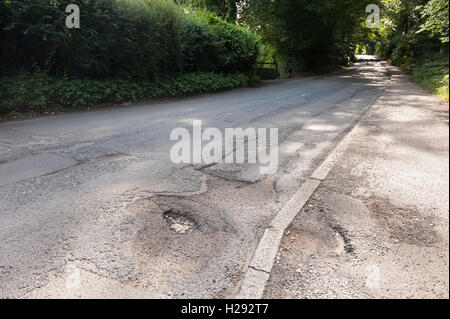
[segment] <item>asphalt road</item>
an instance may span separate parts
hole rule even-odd
[[[0,124],[0,298],[50,297],[157,297],[166,298],[189,297],[233,297],[236,293],[241,279],[264,228],[315,169],[382,93],[390,79],[390,74],[380,61],[362,60],[351,67],[328,75],[267,82],[257,88],[250,88],[166,102],[60,115]],[[279,167],[275,174],[263,176],[252,165],[238,164],[219,164],[211,166],[171,163],[169,156],[173,143],[168,137],[174,128],[184,127],[192,131],[192,120],[201,119],[204,127],[279,128]]]
[[[269,283],[265,288],[264,298],[372,298],[391,299],[406,298],[410,299],[449,298],[449,127],[448,104],[417,86],[401,69],[387,65],[392,80],[383,94],[358,123],[347,138],[347,147],[324,180],[315,191],[284,234]]]

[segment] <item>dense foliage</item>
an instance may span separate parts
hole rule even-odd
[[[102,102],[120,102],[148,97],[183,95],[244,85],[256,61],[276,63],[282,77],[306,70],[324,70],[349,63],[355,52],[374,53],[376,48],[379,55],[411,71],[415,79],[425,87],[448,99],[448,0],[197,0],[2,0],[0,4],[0,99],[0,113],[12,111],[46,110],[60,107],[81,106]],[[66,6],[74,1],[81,7],[81,29],[65,28]],[[365,25],[367,4],[380,4],[382,22],[380,29],[368,29]]]
[[[244,0],[175,0],[175,2],[197,9],[205,9],[208,11],[213,13],[224,20],[230,22],[234,22],[237,20],[238,8],[238,4]]]
[[[65,27],[65,8],[72,0],[9,0],[1,2],[0,11],[3,30],[1,60],[2,74],[13,74],[20,70],[31,71],[36,68],[48,71],[51,75],[86,76],[97,78],[110,77],[137,78],[155,80],[184,72],[203,71],[229,72],[236,71],[246,72],[251,68],[257,57],[259,38],[247,30],[221,20],[206,12],[201,12],[188,14],[170,0],[77,0],[81,13],[81,29],[69,29]]]
[[[436,53],[425,57],[418,62],[413,69],[413,77],[416,81],[427,89],[443,98],[448,101],[449,99],[449,54],[440,54]]]
[[[253,27],[261,34],[265,42],[276,49],[279,60],[285,60],[287,64],[293,71],[318,68],[331,65],[345,64],[352,55],[355,47],[354,34],[366,18],[365,6],[374,1],[364,0],[359,1],[349,0],[259,0],[244,1],[240,22]]]
[[[150,81],[146,80],[134,81],[119,78],[103,79],[74,79],[70,80],[53,77],[41,72],[31,74],[23,74],[13,77],[5,77],[0,79],[0,93],[2,97],[0,104],[0,114],[12,112],[32,112],[41,113],[45,111],[56,111],[62,109],[90,106],[100,103],[120,103],[150,98],[184,96],[197,93],[210,92],[237,87],[248,85],[248,77],[242,73],[219,74],[211,72],[199,72],[184,74],[158,81]]]
[[[419,32],[428,31],[431,36],[435,38],[439,38],[442,43],[449,43],[449,5],[448,0],[429,0],[425,6],[421,7],[423,10],[421,13],[422,18],[424,20],[420,27]]]
[[[448,52],[449,10],[448,0],[381,0],[383,16],[382,24],[379,32],[377,53],[383,57],[391,60],[394,65],[400,66],[412,72],[415,79],[425,87],[447,99],[448,95],[449,68],[448,64],[449,56]]]
[[[67,106],[75,107],[104,102],[121,102],[144,98],[181,95],[211,91],[245,85],[258,56],[260,41],[258,36],[246,29],[224,21],[209,12],[180,6],[170,0],[5,0],[0,2],[0,40],[1,44],[0,59],[0,113],[51,110]],[[70,29],[65,26],[66,6],[74,2],[80,6],[80,29]]]

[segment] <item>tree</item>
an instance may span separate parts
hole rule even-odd
[[[182,4],[186,4],[191,6],[196,9],[205,9],[213,13],[228,22],[235,22],[237,17],[237,4],[240,0],[175,0],[175,2]]]
[[[313,68],[324,65],[333,65],[343,63],[353,52],[353,35],[366,18],[365,7],[374,0],[364,0],[360,1],[348,0],[249,0],[244,2],[240,22],[251,26],[261,34],[264,40],[274,46],[277,50],[279,55],[289,59],[293,69]]]
[[[431,35],[439,38],[442,43],[449,43],[449,5],[448,0],[430,0],[424,7],[422,13],[422,17],[425,21],[420,27],[419,32],[428,31]]]

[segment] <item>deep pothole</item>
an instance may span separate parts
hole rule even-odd
[[[163,216],[168,225],[171,230],[175,232],[180,234],[184,234],[189,232],[196,228],[196,224],[190,216],[190,212],[178,212],[171,210],[163,212]]]

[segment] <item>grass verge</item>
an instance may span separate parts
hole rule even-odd
[[[422,60],[417,63],[413,69],[413,78],[418,84],[422,86],[426,89],[437,95],[446,101],[449,101],[449,54],[436,54],[431,56],[427,56]]]

